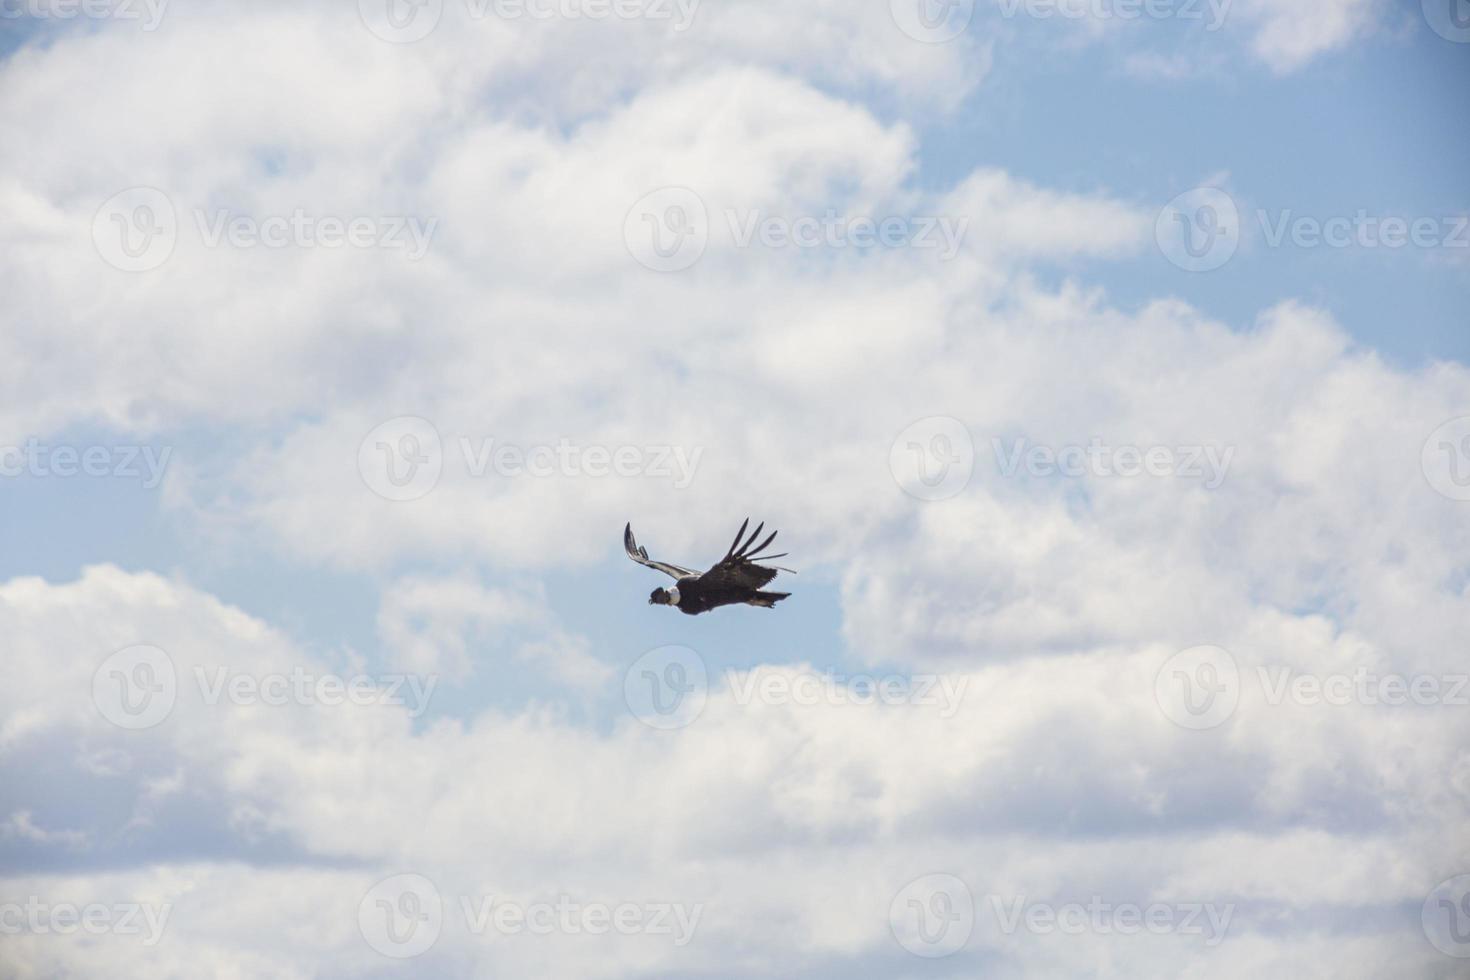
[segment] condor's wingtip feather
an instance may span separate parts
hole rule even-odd
[[[749,523],[749,518],[747,517],[741,526],[725,557],[728,559],[733,556],[744,535]]]
[[[745,551],[742,556],[748,560],[756,560],[766,548],[768,548],[775,539],[779,532],[774,530],[761,544],[753,549]]]
[[[750,546],[757,538],[763,530],[765,522],[761,522],[746,540],[737,553],[737,555],[743,557],[748,556],[749,552]]]

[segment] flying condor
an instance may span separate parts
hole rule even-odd
[[[646,549],[638,546],[629,523],[625,528],[624,542],[627,555],[635,562],[664,573],[677,580],[671,589],[655,588],[649,599],[650,604],[674,606],[687,615],[697,615],[725,605],[742,604],[768,608],[789,597],[789,593],[761,591],[780,572],[792,570],[756,564],[756,560],[765,561],[785,557],[785,553],[773,555],[761,555],[777,536],[775,531],[757,546],[752,546],[765,526],[762,522],[747,539],[744,534],[750,522],[747,517],[726,555],[715,565],[703,573],[668,563],[650,559]]]

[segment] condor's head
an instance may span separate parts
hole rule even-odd
[[[678,597],[677,590],[666,590],[662,588],[657,588],[650,594],[649,604],[662,605],[676,605],[678,601]]]

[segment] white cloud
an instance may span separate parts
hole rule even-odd
[[[475,661],[493,650],[498,656],[512,651],[517,659],[538,665],[572,688],[595,688],[610,679],[612,669],[589,654],[588,639],[557,629],[543,594],[489,588],[468,578],[415,578],[396,581],[385,586],[378,616],[378,630],[394,664],[420,674],[440,674],[459,681],[490,665],[477,665]],[[531,629],[536,638],[515,641],[513,637]]]
[[[1447,796],[1442,774],[1456,763],[1465,732],[1458,710],[1273,705],[1247,684],[1236,716],[1215,732],[1184,731],[1157,709],[1153,676],[1170,651],[1156,644],[965,669],[966,696],[952,718],[929,706],[742,704],[719,679],[703,716],[680,733],[657,733],[628,718],[603,735],[537,714],[484,713],[469,724],[442,722],[414,731],[401,707],[204,705],[184,682],[174,712],[153,730],[128,732],[102,719],[89,703],[91,674],[108,649],[146,636],[166,646],[182,679],[200,662],[259,672],[299,665],[322,670],[275,631],[188,587],[99,567],[77,582],[52,587],[21,579],[0,587],[5,633],[18,637],[9,698],[41,709],[49,723],[6,752],[6,767],[44,750],[54,759],[54,787],[81,778],[96,798],[85,834],[151,856],[150,866],[104,873],[51,872],[6,876],[3,894],[55,902],[140,902],[171,910],[156,948],[116,933],[84,946],[28,932],[7,953],[23,972],[87,969],[93,955],[107,955],[113,976],[157,975],[161,963],[220,963],[244,976],[373,970],[376,956],[356,931],[358,905],[376,880],[406,870],[427,876],[450,905],[443,935],[421,966],[441,972],[521,972],[534,962],[565,976],[759,969],[762,962],[901,956],[887,927],[889,901],[912,878],[941,868],[963,877],[981,903],[971,953],[1008,963],[1007,972],[1074,971],[1097,955],[1120,956],[1153,972],[1175,972],[1188,962],[1221,977],[1260,956],[1324,954],[1347,975],[1363,975],[1355,956],[1381,963],[1393,948],[1425,968],[1435,954],[1411,935],[1418,922],[1397,916],[1436,883],[1436,855],[1454,847],[1465,798]],[[461,897],[551,901],[564,894],[580,902],[683,903],[704,908],[695,940],[682,947],[650,934],[607,945],[582,936],[510,937],[472,933],[458,904]],[[1095,893],[1116,902],[1212,902],[1237,908],[1226,944],[1208,947],[1185,933],[1144,942],[1107,933],[1063,942],[1000,929],[993,902],[1084,900]],[[254,813],[227,831],[245,849],[265,830],[294,857],[290,868],[193,862],[188,839],[208,828],[175,813],[119,827],[106,800],[122,791],[157,803],[162,784],[193,794],[196,812]],[[1337,639],[1303,619],[1258,616],[1237,644],[1243,668],[1283,650],[1300,664],[1332,664]],[[1318,923],[1349,903],[1373,910],[1383,924],[1343,945],[1320,946]],[[75,749],[108,745],[135,760],[124,778],[88,776]],[[753,927],[766,936],[758,951],[744,940]],[[802,667],[767,668],[790,677]]]
[[[1349,42],[1373,29],[1384,15],[1387,5],[1378,0],[1309,0],[1287,4],[1274,3],[1269,0],[1239,0],[1238,7],[1256,28],[1251,44],[1253,53],[1275,71],[1283,73],[1299,69],[1319,55],[1345,47]]]

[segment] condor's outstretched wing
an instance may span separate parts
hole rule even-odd
[[[698,575],[698,572],[669,563],[656,561],[649,558],[646,548],[638,547],[629,522],[625,528],[624,543],[626,552],[629,558],[638,563],[664,573],[677,580],[685,577]]]
[[[777,576],[778,572],[791,570],[775,567],[767,567],[754,563],[785,557],[785,553],[770,555],[761,554],[774,540],[778,532],[774,531],[758,545],[752,547],[765,526],[762,522],[746,540],[745,533],[749,522],[748,517],[738,532],[726,556],[701,577],[701,583],[713,586],[740,587],[759,590]]]

